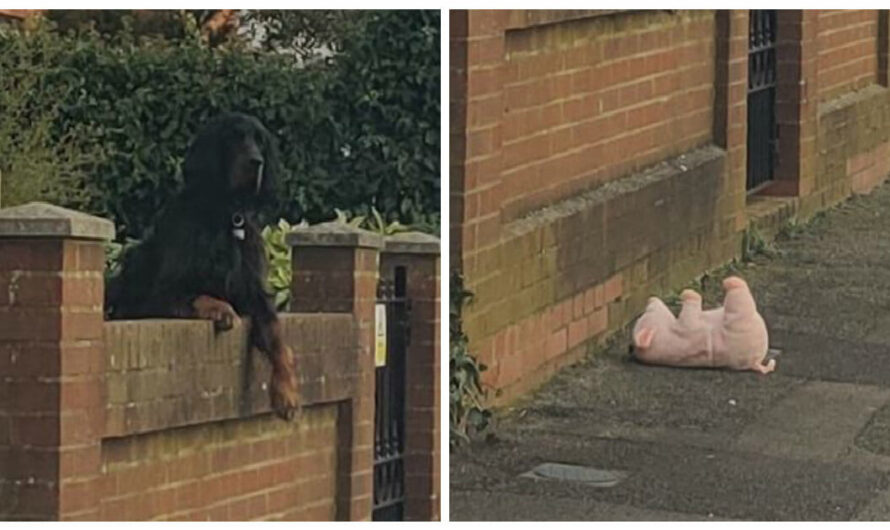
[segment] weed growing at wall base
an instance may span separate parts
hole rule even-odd
[[[468,441],[471,435],[482,431],[487,427],[491,413],[485,406],[485,394],[481,382],[481,374],[487,367],[476,359],[469,351],[468,338],[462,329],[461,318],[463,308],[472,301],[472,293],[464,289],[462,276],[457,272],[452,272],[450,279],[450,357],[449,361],[450,375],[449,393],[450,397],[450,436],[452,444]]]

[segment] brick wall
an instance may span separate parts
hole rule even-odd
[[[248,351],[249,319],[222,333],[215,333],[211,322],[180,320],[103,321],[103,240],[115,232],[109,222],[48,205],[33,204],[0,210],[0,390],[0,518],[27,520],[361,520],[371,518],[374,464],[374,312],[381,249],[386,259],[410,268],[409,289],[418,306],[408,377],[406,483],[413,489],[404,504],[408,519],[438,519],[438,342],[438,239],[408,234],[383,241],[379,236],[347,228],[313,227],[290,236],[295,246],[293,312],[280,315],[284,339],[296,354],[303,408],[296,422],[283,422],[272,415],[266,390],[271,368],[260,353]]]
[[[677,288],[703,271],[740,255],[741,234],[751,222],[761,228],[777,209],[805,217],[852,194],[870,190],[890,173],[887,57],[890,44],[887,11],[778,11],[776,114],[778,147],[774,181],[753,197],[746,192],[747,153],[748,11],[487,11],[452,12],[452,131],[452,267],[461,269],[476,301],[464,314],[471,347],[489,367],[485,381],[500,392],[495,402],[504,402],[534,387],[557,369],[585,355],[641,312],[647,297]]]
[[[217,337],[210,324],[184,321],[126,321],[105,323],[106,379],[106,422],[102,445],[100,520],[174,519],[179,520],[330,520],[336,518],[337,483],[335,470],[339,444],[337,429],[351,429],[339,415],[338,404],[355,394],[354,374],[344,369],[354,357],[355,323],[349,314],[282,315],[282,327],[287,343],[294,345],[300,369],[301,391],[305,408],[299,421],[289,424],[271,417],[264,385],[269,376],[269,365],[258,353],[245,358],[247,330],[243,324]]]
[[[235,421],[210,422],[179,429],[150,431],[145,434],[104,439],[102,445],[102,477],[100,481],[99,520],[205,520],[224,521],[271,520],[334,520],[336,516],[337,482],[336,478],[337,446],[338,406],[331,404],[308,407],[297,423],[287,424],[268,415],[256,416]]]
[[[818,42],[819,100],[825,101],[849,91],[863,88],[876,83],[878,66],[877,54],[878,10],[820,10],[818,17]]]
[[[516,11],[463,11],[451,15],[453,109],[451,168],[457,170],[457,209],[452,208],[452,234],[461,244],[451,265],[461,268],[476,298],[464,319],[473,347],[489,367],[485,381],[500,390],[499,401],[506,401],[541,382],[560,367],[577,359],[619,327],[652,289],[665,289],[694,270],[732,257],[743,218],[744,190],[728,178],[744,171],[744,127],[729,119],[745,112],[744,94],[747,23],[746,12],[722,20],[712,12],[536,12]],[[732,34],[731,44],[719,52],[717,36]]]
[[[890,92],[888,88],[887,51],[890,46],[890,33],[888,29],[888,15],[886,11],[838,11],[822,12],[812,23],[817,25],[819,58],[818,83],[820,102],[816,114],[814,177],[811,191],[799,196],[801,207],[808,213],[837,203],[854,193],[866,193],[885,180],[890,172]]]

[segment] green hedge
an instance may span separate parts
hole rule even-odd
[[[209,49],[197,39],[175,41],[118,37],[112,43],[94,32],[60,35],[47,27],[28,33],[6,30],[0,33],[0,76],[13,80],[40,65],[38,84],[53,90],[33,91],[34,98],[46,93],[55,99],[54,135],[61,139],[70,130],[89,130],[88,147],[103,154],[86,168],[85,191],[88,211],[115,219],[121,236],[139,237],[161,205],[174,194],[180,181],[179,168],[189,141],[203,121],[221,111],[233,110],[256,114],[279,139],[287,174],[283,187],[283,210],[276,214],[294,222],[305,219],[312,223],[335,217],[335,208],[362,214],[375,207],[389,219],[411,224],[437,225],[439,205],[439,16],[437,11],[384,11],[373,13],[360,37],[350,41],[337,57],[300,69],[290,55],[249,52],[239,48]],[[6,167],[4,180],[18,178]],[[32,108],[44,108],[47,102],[35,101]]]

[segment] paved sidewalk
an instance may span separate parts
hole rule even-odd
[[[866,197],[852,199],[776,245],[777,254],[738,269],[751,286],[771,333],[771,346],[782,349],[776,372],[767,376],[712,370],[671,369],[641,365],[627,359],[627,333],[605,352],[567,370],[513,409],[499,412],[494,440],[451,451],[451,520],[686,520],[705,519],[780,520],[890,520],[890,188],[887,184]],[[598,488],[576,482],[535,480],[518,476],[543,462],[560,462],[626,472],[626,478],[612,488]],[[713,307],[721,278],[715,278],[707,284],[705,301]]]

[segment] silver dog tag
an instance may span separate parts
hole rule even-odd
[[[235,238],[243,241],[245,238],[245,220],[242,214],[236,212],[232,217],[232,227],[233,225],[232,233]]]

